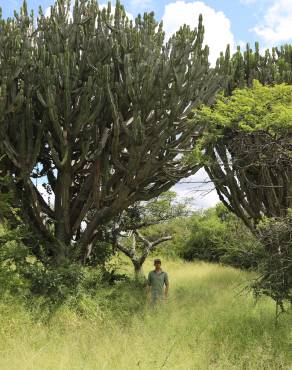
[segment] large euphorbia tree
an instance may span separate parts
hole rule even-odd
[[[0,130],[1,150],[9,161],[8,171],[13,179],[18,199],[29,221],[46,245],[46,253],[60,263],[67,258],[82,258],[98,233],[98,228],[135,202],[152,198],[167,190],[180,179],[196,172],[199,166],[184,160],[184,154],[193,148],[203,127],[199,126],[194,130],[188,121],[189,114],[198,104],[211,102],[220,87],[220,76],[208,66],[208,48],[202,45],[204,31],[201,18],[197,29],[192,30],[185,25],[166,43],[162,26],[156,22],[152,13],[129,20],[122,6],[118,2],[114,9],[99,7],[96,1],[76,1],[72,11],[69,1],[58,0],[47,17],[40,11],[37,21],[28,15],[25,1],[19,14],[9,19],[0,19]],[[50,206],[32,180],[37,177],[46,182],[47,190],[53,193],[55,203]]]
[[[260,266],[260,277],[254,285],[256,293],[263,293],[273,298],[283,310],[283,300],[292,301],[291,289],[292,285],[292,267],[291,263],[292,253],[292,102],[292,86],[283,84],[272,87],[264,86],[255,81],[253,87],[249,89],[235,90],[231,97],[220,96],[213,108],[205,107],[198,111],[195,117],[200,123],[207,122],[212,135],[208,136],[205,145],[205,168],[214,184],[221,201],[232,211],[243,220],[246,225],[255,233],[264,246],[265,256],[261,261],[257,261]]]
[[[247,43],[246,50],[241,51],[239,47],[236,53],[231,56],[229,47],[224,55],[219,58],[217,67],[221,74],[226,76],[224,95],[220,95],[212,109],[208,107],[196,112],[195,121],[200,123],[207,122],[209,129],[209,144],[205,147],[209,160],[205,163],[206,169],[214,183],[221,200],[244,221],[247,226],[254,231],[257,225],[264,217],[273,218],[285,218],[289,214],[289,210],[292,206],[292,162],[291,157],[292,133],[291,128],[292,114],[291,110],[292,96],[291,86],[292,80],[292,45],[285,45],[268,50],[263,54],[256,43],[254,52]]]
[[[292,86],[282,84],[272,87],[264,86],[255,81],[253,88],[249,89],[235,90],[231,97],[220,96],[213,108],[205,107],[196,112],[195,118],[201,125],[204,121],[209,124],[210,133],[205,144],[205,168],[214,184],[221,200],[229,209],[238,215],[251,230],[255,230],[256,226],[264,217],[273,218],[286,218],[292,205]]]

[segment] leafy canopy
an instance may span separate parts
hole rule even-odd
[[[221,95],[217,99],[216,104],[212,107],[205,106],[196,112],[195,120],[197,122],[201,121],[208,122],[211,128],[242,130],[246,132],[265,131],[273,135],[282,135],[292,129],[292,86],[284,84],[276,85],[271,87],[263,85],[257,81],[254,81],[253,87],[249,89],[238,89],[233,92],[232,96],[228,97]]]

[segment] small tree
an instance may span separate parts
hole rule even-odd
[[[175,202],[176,194],[169,191],[154,199],[148,202],[139,203],[134,205],[124,212],[111,230],[110,237],[115,247],[129,257],[134,267],[135,275],[137,278],[143,276],[143,265],[149,254],[155,250],[158,245],[172,239],[171,235],[157,235],[147,231],[150,226],[165,223],[179,217],[186,216],[188,212],[186,204],[182,202]]]
[[[122,242],[118,239],[114,241],[114,246],[128,257],[130,258],[133,265],[136,279],[144,278],[143,265],[150,253],[154,251],[157,246],[164,242],[171,240],[173,238],[170,236],[165,236],[155,240],[151,241],[147,239],[137,230],[133,230],[128,236],[130,244],[128,240],[127,246]]]
[[[257,268],[263,256],[263,248],[257,239],[236,215],[232,214],[221,202],[215,208],[211,208],[199,213],[196,213],[189,218],[188,225],[190,231],[188,236],[185,240],[180,251],[180,256],[187,260],[202,260],[210,262],[222,263],[236,267],[246,269]]]

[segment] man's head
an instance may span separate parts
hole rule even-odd
[[[161,260],[159,259],[155,259],[154,262],[155,269],[158,270],[161,268]]]

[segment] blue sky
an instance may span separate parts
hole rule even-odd
[[[229,42],[234,50],[239,43],[242,47],[247,41],[253,46],[255,41],[259,41],[262,49],[269,47],[286,43],[292,43],[292,0],[206,0],[202,1],[182,0],[123,0],[126,11],[135,17],[139,13],[147,11],[154,11],[158,20],[163,19],[167,36],[169,36],[178,29],[180,25],[186,23],[195,27],[199,14],[203,14],[206,32],[205,39],[211,50],[210,59],[213,64],[219,54]],[[193,208],[206,208],[214,205],[219,201],[215,191],[211,191],[213,187],[209,182],[205,170],[200,170],[197,174],[175,186],[174,190],[181,196],[194,197]],[[19,9],[23,1],[17,0],[0,0],[0,5],[3,10],[4,17],[12,16],[14,9]],[[37,11],[39,4],[45,10],[53,4],[54,0],[27,0],[29,8]],[[200,184],[187,184],[186,181],[202,182]],[[100,0],[100,4],[105,4],[106,0]]]
[[[195,26],[199,10],[205,13],[205,22],[209,29],[209,34],[212,30],[215,39],[213,43],[223,43],[225,36],[227,41],[232,40],[222,33],[222,22],[216,23],[216,17],[218,19],[222,13],[226,20],[230,22],[230,32],[233,36],[235,44],[242,44],[248,41],[252,44],[258,39],[263,48],[266,47],[292,41],[292,27],[290,27],[292,20],[292,0],[206,0],[202,1],[148,0],[124,0],[123,2],[127,11],[134,16],[145,11],[154,10],[156,15],[157,19],[163,19],[169,8],[168,21],[172,17],[176,24],[191,23]],[[0,6],[2,7],[4,18],[13,14],[13,9],[18,9],[23,1],[17,0],[0,0]],[[37,10],[39,5],[45,9],[51,5],[54,0],[28,0],[28,4],[30,8]],[[217,31],[221,31],[219,41]],[[208,14],[214,17],[210,16],[210,23],[208,23]],[[175,31],[175,26],[172,30],[171,26],[169,32]],[[212,41],[208,40],[208,43],[212,45]],[[101,0],[100,3],[104,3],[107,1]]]

